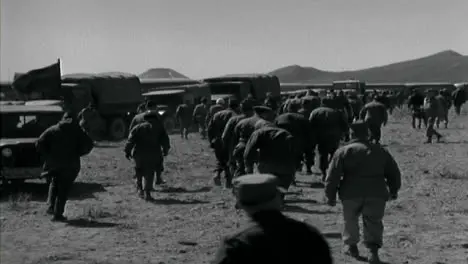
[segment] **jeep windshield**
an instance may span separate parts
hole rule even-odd
[[[37,138],[49,127],[57,123],[61,119],[62,115],[61,113],[4,113],[2,112],[0,116],[1,118],[1,138]]]

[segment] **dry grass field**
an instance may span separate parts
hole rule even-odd
[[[16,193],[7,193],[2,189],[1,212],[1,264],[87,263],[210,263],[222,237],[236,231],[247,222],[242,212],[235,210],[231,191],[212,186],[210,180],[215,162],[214,157],[206,142],[202,142],[196,133],[187,141],[182,140],[176,135],[171,136],[172,149],[166,161],[164,177],[167,182],[166,187],[159,188],[154,194],[156,202],[152,203],[144,202],[137,197],[132,182],[133,169],[130,162],[124,158],[122,143],[109,143],[93,150],[91,154],[83,159],[82,170],[73,191],[72,199],[67,205],[66,216],[70,219],[69,223],[53,223],[45,213],[45,204],[47,188],[43,182],[28,182]],[[384,247],[381,253],[382,260],[392,264],[464,264],[468,263],[468,116],[453,117],[448,129],[441,129],[446,142],[438,144],[424,144],[424,131],[411,129],[407,115],[397,111],[383,130],[383,142],[397,159],[403,174],[403,186],[398,199],[388,204],[385,225]],[[340,239],[341,223],[341,207],[330,208],[322,203],[323,188],[310,188],[310,183],[319,180],[318,175],[298,175],[299,183],[286,198],[287,202],[286,214],[316,226],[323,231],[333,249],[335,263],[361,263],[342,256]]]

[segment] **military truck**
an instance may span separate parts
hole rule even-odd
[[[211,94],[212,102],[219,98],[227,99],[230,98],[234,98],[240,101],[247,97],[249,94],[259,102],[263,102],[268,94],[279,100],[281,91],[278,77],[272,75],[258,74],[246,74],[242,75],[230,75],[204,79],[203,81],[209,85]]]
[[[172,133],[174,129],[178,126],[178,121],[175,116],[176,109],[179,105],[188,101],[190,103],[189,106],[193,109],[196,103],[200,101],[202,97],[210,98],[210,90],[208,85],[204,84],[192,84],[190,85],[184,85],[165,87],[160,87],[143,94],[146,100],[150,100],[154,102],[158,105],[158,112],[163,118],[164,125],[168,133]]]
[[[129,124],[136,113],[137,107],[143,100],[139,78],[135,75],[124,73],[112,72],[114,73],[86,74],[71,74],[62,76],[62,87],[65,100],[65,107],[70,107],[78,112],[90,103],[94,103],[98,112],[105,122],[103,122],[104,128],[102,129],[111,140],[121,140],[127,135]]]
[[[179,86],[196,84],[200,84],[201,82],[197,80],[188,79],[184,78],[161,78],[157,79],[147,78],[140,78],[141,90],[142,93],[146,93],[154,90],[163,88]]]

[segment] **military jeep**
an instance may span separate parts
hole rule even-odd
[[[1,152],[0,177],[3,184],[8,183],[20,183],[28,179],[32,179],[41,178],[41,173],[43,162],[35,146],[35,142],[46,129],[55,124],[60,120],[63,114],[63,110],[61,106],[55,105],[0,105],[1,125],[0,152]]]

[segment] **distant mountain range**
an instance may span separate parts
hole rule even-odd
[[[189,79],[188,77],[172,69],[166,68],[151,68],[139,75],[138,77],[144,79]]]
[[[395,63],[383,66],[359,70],[338,72],[324,71],[311,67],[305,67],[297,65],[293,65],[277,69],[269,73],[278,76],[281,82],[296,82],[329,83],[336,80],[356,79],[368,82],[389,83],[412,82],[468,82],[468,57],[451,50],[447,50],[422,58]]]

